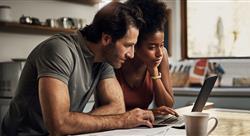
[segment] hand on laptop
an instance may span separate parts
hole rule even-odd
[[[177,117],[179,116],[177,112],[173,109],[169,107],[165,106],[163,106],[150,110],[152,111],[154,115],[166,115],[171,114]]]
[[[152,112],[153,111],[147,110],[143,110],[139,108],[136,108],[128,112],[124,113],[121,119],[123,120],[124,124],[124,128],[131,128],[141,126],[146,126],[151,128],[153,127],[152,123],[154,122],[154,116]]]

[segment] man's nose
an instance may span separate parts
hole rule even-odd
[[[131,59],[134,58],[134,47],[132,47],[126,55],[126,57]]]

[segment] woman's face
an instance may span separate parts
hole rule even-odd
[[[161,62],[163,57],[164,39],[164,32],[158,31],[157,32],[146,36],[145,40],[144,38],[141,44],[138,48],[136,48],[135,56],[142,61],[148,66],[154,67],[155,66],[159,66]]]

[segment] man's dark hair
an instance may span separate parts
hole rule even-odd
[[[98,11],[94,18],[92,23],[81,30],[79,31],[81,32],[83,36],[85,36],[87,40],[96,43],[101,39],[102,33],[109,34],[112,38],[112,42],[116,42],[119,39],[123,37],[126,33],[129,27],[129,26],[133,26],[139,29],[145,21],[142,18],[142,14],[138,8],[130,8],[126,5],[122,3],[116,2],[111,2]]]
[[[144,25],[140,28],[140,31],[137,43],[139,46],[141,43],[146,37],[147,36],[154,33],[158,31],[164,32],[164,29],[166,25],[167,21],[167,7],[164,3],[157,0],[128,0],[125,4],[132,8],[139,8],[142,12],[144,21],[145,21]],[[138,47],[137,45],[136,47]]]

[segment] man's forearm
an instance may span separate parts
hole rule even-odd
[[[96,132],[105,130],[109,130],[123,128],[131,128],[143,125],[145,125],[149,127],[153,127],[151,122],[154,122],[154,117],[152,111],[144,110],[142,110],[138,108],[137,108],[128,112],[122,113],[124,114],[112,115],[91,115],[83,113],[73,112],[64,113],[61,117],[63,117],[57,120],[53,120],[53,119],[48,122],[45,121],[50,134],[51,135],[59,135],[78,134],[83,133]]]
[[[116,103],[112,103],[110,104],[101,106],[94,109],[89,113],[92,115],[108,115],[117,114],[124,113],[125,111],[125,107],[124,103],[119,103],[121,104]]]
[[[123,120],[120,115],[100,116],[90,115],[82,113],[75,112],[71,112],[63,117],[65,118],[59,121],[58,121],[57,125],[49,125],[49,133],[53,135],[53,134],[58,135],[78,134],[82,133],[95,132],[105,130],[110,130],[119,128],[123,128]]]

